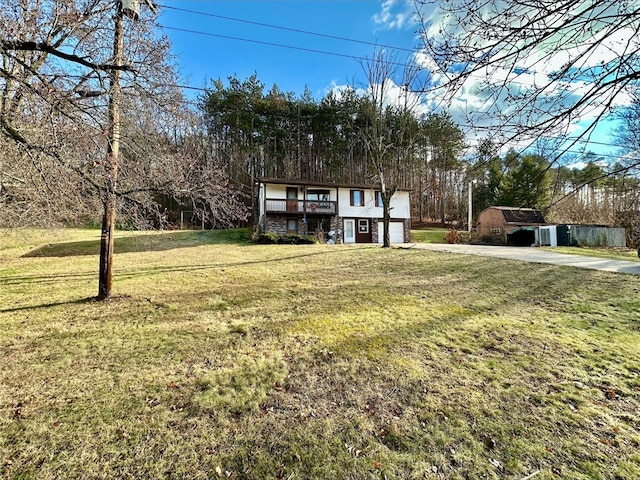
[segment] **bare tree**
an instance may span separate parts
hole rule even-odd
[[[231,218],[242,218],[244,213],[233,190],[215,164],[203,162],[190,142],[184,141],[197,131],[191,119],[179,115],[185,108],[170,56],[170,45],[166,37],[157,34],[151,11],[141,10],[137,22],[123,15],[138,16],[124,9],[119,0],[0,0],[0,136],[2,171],[0,194],[4,222],[39,223],[46,221],[76,221],[87,213],[102,208],[103,225],[98,298],[107,298],[111,293],[110,264],[113,252],[113,228],[116,210],[136,226],[163,225],[164,213],[158,198],[167,197],[197,203],[201,210],[221,215],[221,223]]]
[[[627,107],[620,110],[618,116],[621,126],[617,136],[618,143],[623,152],[614,168],[615,173],[611,181],[616,199],[614,205],[617,224],[626,227],[627,233],[627,242],[629,246],[640,247],[640,105],[640,89],[633,93],[633,102]]]
[[[563,145],[557,155],[589,139],[598,123],[617,106],[627,103],[628,96],[640,78],[640,3],[614,0],[530,0],[518,1],[452,0],[445,2],[437,0],[416,0],[416,10],[421,20],[424,52],[417,56],[424,67],[432,72],[432,92],[447,101],[472,95],[480,102],[470,106],[469,121],[476,128],[490,127],[492,132],[501,132],[491,138],[501,144],[531,142],[542,137],[557,138]],[[572,123],[585,118],[590,119],[585,128],[567,144],[567,133]]]
[[[397,74],[398,64],[393,57],[383,50],[376,50],[371,58],[361,64],[368,83],[368,94],[363,100],[363,108],[365,123],[362,134],[368,156],[374,171],[373,177],[380,189],[380,195],[383,211],[383,247],[390,247],[390,236],[391,200],[394,194],[403,186],[410,162],[415,158],[415,152],[418,146],[415,140],[418,130],[418,123],[412,109],[417,103],[417,97],[408,95],[410,86],[416,79],[417,70],[407,69],[403,71],[403,82],[399,91],[403,93],[402,98],[393,98],[392,88],[397,86],[393,79]]]
[[[640,157],[640,84],[637,90],[632,93],[632,101],[627,107],[619,110],[617,116],[621,123],[617,136],[618,143],[624,151],[629,153],[631,156]]]

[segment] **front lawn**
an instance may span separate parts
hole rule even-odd
[[[414,249],[385,249],[372,245],[251,245],[243,232],[228,234],[224,243],[217,232],[118,233],[113,298],[101,303],[92,299],[97,292],[97,231],[50,231],[9,235],[0,231],[0,344],[0,478],[196,478],[271,479],[640,479],[640,277]]]
[[[411,230],[411,242],[424,243],[445,243],[445,237],[449,229],[445,228],[435,227],[424,227],[426,228],[414,229]]]

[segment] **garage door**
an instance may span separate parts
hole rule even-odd
[[[393,221],[389,223],[390,231],[390,240],[391,244],[404,243],[404,222]],[[383,244],[383,222],[379,220],[378,227],[378,243]]]

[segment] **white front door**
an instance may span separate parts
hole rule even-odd
[[[344,219],[344,243],[355,243],[356,239],[355,238],[355,219]]]

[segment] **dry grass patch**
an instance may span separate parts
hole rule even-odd
[[[211,232],[176,232],[152,235],[115,255],[115,297],[104,303],[95,302],[97,258],[44,236],[42,245],[17,245],[2,253],[0,329],[3,353],[0,359],[0,475],[7,478],[234,478],[238,479],[375,478],[519,479],[535,473],[535,479],[640,479],[640,279],[632,276],[415,250],[384,249],[374,246],[257,246]],[[91,238],[67,231],[60,233],[83,252]]]

